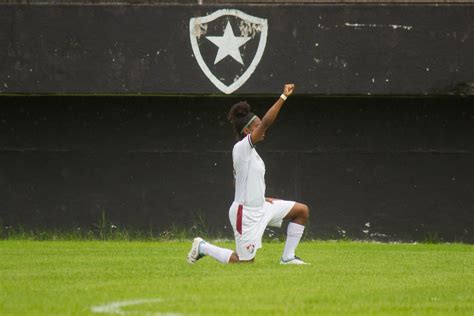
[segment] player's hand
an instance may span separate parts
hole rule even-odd
[[[288,97],[289,96],[292,94],[295,88],[295,85],[293,84],[285,84],[283,94],[284,92],[284,95]]]

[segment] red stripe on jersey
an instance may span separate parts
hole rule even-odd
[[[236,228],[238,233],[242,235],[242,219],[243,205],[240,204],[238,208],[237,215]]]

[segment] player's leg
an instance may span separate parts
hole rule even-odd
[[[295,255],[295,251],[299,243],[302,236],[307,222],[309,217],[309,208],[307,205],[300,203],[295,203],[295,204],[290,211],[284,218],[286,220],[290,220],[287,230],[287,238],[284,249],[281,261],[282,264],[291,262],[295,259],[294,263],[297,263],[297,261],[302,261]]]
[[[194,263],[206,255],[212,257],[222,263],[253,263],[257,249],[261,247],[261,240],[266,224],[263,220],[263,215],[261,222],[250,221],[250,224],[243,214],[246,213],[243,206],[234,202],[229,209],[229,219],[233,228],[236,242],[236,253],[231,250],[213,245],[199,237],[195,238],[191,249],[187,257],[189,263]],[[242,234],[245,230],[245,235]]]
[[[277,227],[281,227],[283,220],[290,220],[287,232],[287,239],[285,245],[283,254],[280,263],[283,264],[305,264],[302,260],[295,255],[295,251],[303,234],[306,223],[309,217],[309,209],[306,205],[292,201],[280,200],[274,200],[270,203],[265,204],[268,213],[272,214],[272,219],[268,222],[268,226]]]
[[[192,247],[187,257],[189,263],[193,264],[200,259],[207,255],[215,259],[220,262],[225,264],[230,263],[250,263],[254,262],[254,258],[246,260],[240,260],[236,252],[228,249],[219,247],[212,244],[206,241],[199,237],[195,237]]]
[[[289,212],[288,213],[284,218],[284,220],[289,220],[294,223],[301,225],[305,225],[307,222],[309,218],[309,208],[307,205],[300,203],[296,202]]]
[[[224,264],[231,263],[238,261],[236,253],[229,249],[219,247],[212,244],[206,241],[199,237],[196,237],[193,242],[190,252],[188,254],[187,259],[189,263],[193,264],[200,259],[205,256],[209,256]]]

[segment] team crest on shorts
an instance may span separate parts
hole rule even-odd
[[[206,16],[191,18],[189,24],[191,46],[195,57],[201,69],[211,82],[223,93],[230,94],[238,89],[248,80],[255,70],[263,55],[267,41],[268,27],[267,19],[256,17],[234,9],[220,9]]]
[[[251,254],[253,254],[255,249],[255,245],[251,244],[250,244],[246,246],[247,251]]]

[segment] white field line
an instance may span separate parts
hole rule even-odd
[[[176,313],[149,312],[143,312],[130,310],[124,311],[121,309],[124,307],[149,303],[161,302],[162,300],[158,298],[152,299],[139,299],[133,300],[112,302],[107,304],[96,306],[91,306],[91,311],[95,313],[113,314],[120,315],[128,315],[135,314],[159,316],[182,316],[182,314]]]

